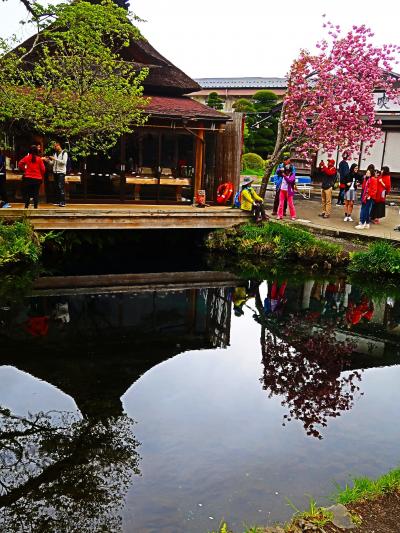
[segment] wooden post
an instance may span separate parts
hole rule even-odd
[[[194,188],[194,200],[200,188],[201,189],[203,185],[203,179],[204,157],[204,142],[205,136],[204,125],[200,124],[195,143],[195,165]]]
[[[122,135],[120,139],[120,200],[122,203],[125,202],[126,186],[126,135]]]

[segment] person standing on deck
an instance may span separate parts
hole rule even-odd
[[[320,164],[321,184],[322,210],[319,216],[325,218],[329,218],[331,214],[332,200],[332,196],[333,186],[336,180],[336,175],[337,173],[335,165],[335,160],[329,158],[327,166],[325,164],[321,165],[322,161]]]
[[[10,208],[11,206],[8,202],[8,198],[6,188],[6,158],[4,154],[0,152],[0,197],[1,199],[0,208]]]
[[[30,199],[33,198],[34,208],[37,209],[39,200],[39,192],[40,186],[45,174],[45,167],[42,159],[39,155],[39,151],[37,146],[33,145],[30,150],[30,153],[21,160],[18,164],[19,169],[24,173],[23,178],[23,194],[25,206],[25,210],[29,207]]]
[[[339,165],[338,169],[339,175],[339,194],[336,206],[344,205],[345,189],[348,178],[350,171],[349,165],[347,161],[349,159],[349,155],[346,151],[342,155],[342,160]]]
[[[52,161],[53,167],[53,172],[57,198],[57,205],[60,207],[66,207],[65,198],[65,180],[67,169],[68,156],[68,152],[64,150],[59,142],[54,143],[54,155],[48,158]]]
[[[260,222],[263,220],[268,220],[269,217],[266,215],[263,203],[263,199],[259,196],[251,186],[254,180],[248,177],[243,179],[241,190],[241,210],[249,212],[253,212],[256,222]]]

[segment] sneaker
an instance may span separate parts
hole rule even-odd
[[[365,229],[366,225],[361,223],[359,223],[356,227],[355,225],[355,229]]]
[[[323,213],[318,214],[319,217],[324,217],[325,215],[324,211]]]
[[[66,204],[64,203],[59,203],[58,206],[61,207],[66,207]]]
[[[8,208],[11,208],[12,206],[8,203],[6,203],[2,205],[1,208],[6,208],[4,209]]]
[[[347,217],[349,222],[353,222],[353,220],[351,216],[349,216]]]
[[[373,222],[371,223],[376,224],[380,224],[380,223],[379,219],[375,219],[371,221]]]
[[[367,222],[364,226],[365,229],[370,229],[370,224],[367,224]]]
[[[350,218],[347,216],[344,217],[344,222],[346,222],[350,221]]]
[[[330,217],[330,215],[326,214],[322,217],[325,219],[331,218]]]
[[[284,217],[277,216],[276,219],[278,220],[282,220],[283,218]]]
[[[297,218],[295,217],[291,217],[292,222],[293,221],[297,220]]]

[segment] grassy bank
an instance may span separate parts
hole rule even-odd
[[[295,513],[291,521],[282,526],[254,526],[241,529],[235,532],[229,528],[228,524],[223,521],[218,530],[210,532],[213,533],[275,533],[299,533],[303,531],[312,531],[330,533],[339,533],[344,530],[335,523],[346,520],[353,525],[355,531],[361,533],[365,532],[386,533],[398,533],[398,528],[400,512],[400,468],[396,468],[375,480],[366,477],[354,479],[351,485],[347,485],[343,488],[339,488],[332,498],[333,505],[327,508],[318,506],[314,500],[310,499],[309,509],[302,511],[298,510],[289,502],[290,507],[294,507]],[[343,512],[347,517],[343,519]]]
[[[271,261],[292,261],[306,266],[311,265],[318,267],[337,266],[347,270],[350,274],[357,275],[373,274],[373,278],[396,279],[400,274],[400,248],[387,241],[374,242],[362,251],[349,252],[340,244],[317,237],[308,230],[291,225],[273,222],[260,225],[246,223],[227,230],[218,230],[210,234],[206,242],[207,249],[212,252],[218,252],[236,257],[241,260],[246,260],[250,263],[256,258]]]
[[[31,265],[37,263],[40,258],[42,249],[40,237],[36,234],[30,223],[25,218],[12,223],[7,223],[7,221],[0,221],[0,269],[5,269],[11,266],[18,265]]]
[[[320,239],[308,231],[294,226],[273,222],[260,225],[246,223],[227,230],[218,230],[210,234],[206,242],[207,248],[211,251],[226,252],[243,257],[259,257],[278,260],[299,260],[304,263],[309,264],[328,262],[332,265],[346,265],[349,261],[350,255],[340,245]]]

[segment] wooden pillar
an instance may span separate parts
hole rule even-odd
[[[120,201],[123,202],[125,201],[126,187],[126,135],[122,135],[120,139]]]
[[[198,190],[202,188],[203,184],[203,179],[204,157],[204,145],[205,133],[203,124],[201,124],[199,129],[197,133],[195,144],[195,165],[194,188],[194,197],[196,197]]]

